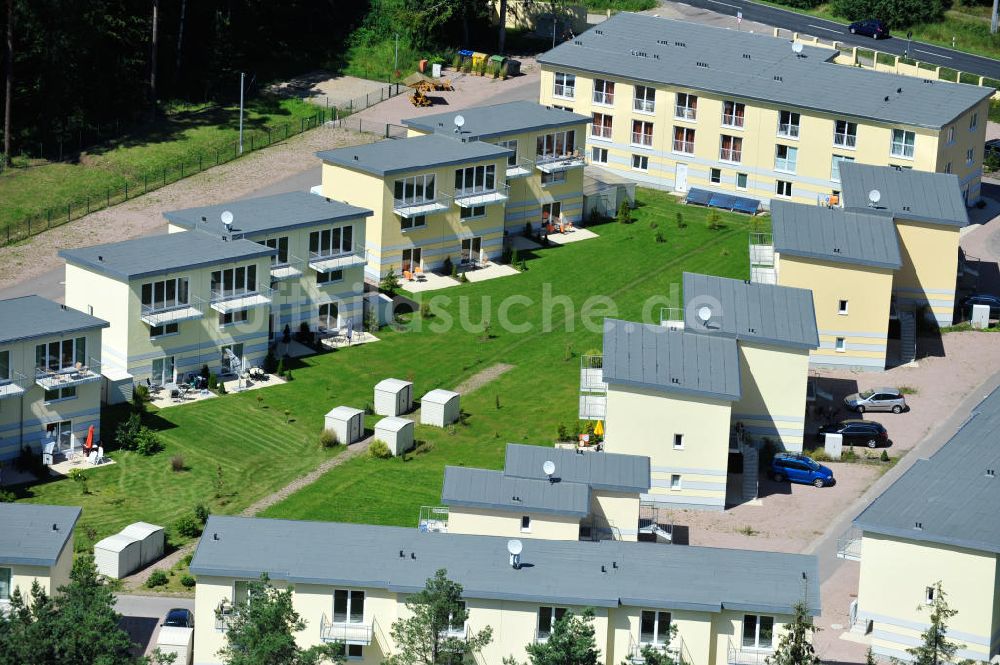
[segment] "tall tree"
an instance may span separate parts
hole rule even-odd
[[[460,665],[492,641],[492,628],[488,626],[476,633],[458,633],[453,628],[464,627],[468,619],[468,612],[461,598],[463,589],[460,584],[448,579],[446,569],[439,569],[432,578],[427,579],[424,589],[408,598],[406,604],[410,617],[393,622],[391,634],[399,650],[387,660],[387,665]]]
[[[562,618],[556,621],[548,640],[541,642],[532,642],[525,647],[531,665],[597,665],[601,656],[596,644],[595,631],[593,626],[594,612],[588,608],[579,617],[567,611]],[[503,665],[519,665],[518,661],[512,658],[506,658]]]
[[[178,32],[175,59],[174,76],[175,87],[181,71],[183,47],[183,40],[186,16],[186,10],[187,0],[181,0],[180,5],[180,15],[178,25]]]
[[[293,633],[303,630],[307,624],[294,609],[292,603],[292,588],[280,590],[272,586],[265,573],[260,579],[249,584],[246,599],[235,604],[227,621],[226,634],[226,645],[218,652],[226,665],[315,665],[331,660],[338,663],[343,661],[342,645],[328,644],[302,649],[296,642]]]
[[[11,138],[12,127],[11,122],[12,112],[14,53],[13,45],[14,25],[14,0],[7,0],[7,9],[5,55],[6,70],[5,83],[4,126],[3,161],[0,166],[5,166],[10,164]]]
[[[940,665],[953,661],[955,654],[963,645],[947,639],[948,621],[957,614],[957,610],[952,609],[948,604],[940,580],[932,587],[933,595],[930,604],[930,626],[921,635],[921,645],[906,650],[913,658],[913,665]],[[922,612],[926,609],[926,605],[920,605],[917,610]]]
[[[794,606],[793,619],[787,626],[773,654],[767,658],[768,665],[819,665],[820,659],[816,656],[812,641],[812,636],[818,629],[814,624],[805,603],[801,601]]]
[[[499,0],[498,9],[499,20],[498,53],[502,55],[505,54],[506,28],[506,21],[508,6],[508,0]]]
[[[159,30],[158,22],[159,6],[159,0],[152,0],[152,24],[151,45],[150,68],[150,89],[151,117],[155,117],[158,97],[157,90],[157,65]]]

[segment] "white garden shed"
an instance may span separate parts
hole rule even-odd
[[[137,522],[126,527],[119,533],[140,541],[140,567],[144,567],[155,561],[159,560],[164,555],[164,527],[142,522]]]
[[[412,448],[414,444],[414,424],[412,420],[395,417],[386,417],[379,421],[374,427],[374,439],[384,441],[394,456],[398,456]]]
[[[374,410],[377,415],[388,416],[399,416],[409,412],[412,408],[413,397],[412,393],[413,383],[394,378],[390,378],[379,382],[374,389]]]
[[[460,393],[441,389],[436,389],[425,394],[421,400],[421,423],[438,427],[444,427],[458,420],[460,412]]]
[[[117,579],[127,576],[141,567],[141,545],[140,541],[130,536],[120,533],[107,537],[95,544],[94,549],[95,564],[98,572],[109,577]]]
[[[346,445],[354,443],[363,437],[364,425],[364,411],[346,406],[338,406],[327,413],[325,417],[324,429],[335,433],[339,442]]]

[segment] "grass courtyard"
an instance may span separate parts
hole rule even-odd
[[[594,226],[599,238],[524,254],[528,271],[515,276],[423,294],[436,316],[412,315],[410,331],[383,329],[380,342],[302,359],[289,384],[162,410],[152,418],[167,448],[149,459],[130,453],[114,453],[115,467],[89,471],[88,495],[79,484],[64,480],[27,487],[21,500],[84,506],[77,548],[89,547],[88,531],[100,538],[135,520],[169,525],[200,502],[216,513],[234,514],[312,469],[333,454],[318,445],[324,413],[340,403],[361,408],[372,402],[372,386],[389,376],[414,380],[416,397],[436,387],[450,388],[498,362],[512,364],[514,369],[461,398],[467,421],[445,430],[417,425],[415,438],[426,443],[407,461],[354,458],[265,512],[265,516],[415,526],[420,506],[438,503],[445,464],[501,468],[506,442],[552,445],[561,423],[571,432],[577,419],[579,356],[601,347],[600,323],[605,315],[636,319],[657,319],[661,306],[679,305],[681,273],[686,270],[742,278],[748,275],[747,234],[753,221],[744,216],[721,214],[723,229],[707,229],[708,210],[683,206],[670,194],[640,189],[634,223]],[[170,459],[181,454],[189,470],[172,472]],[[221,464],[225,486],[219,492],[214,481]],[[681,212],[687,227],[677,228],[676,213]],[[176,534],[169,534],[175,545],[185,541]],[[378,418],[368,415],[366,425],[370,428]],[[506,314],[511,326],[500,325]]]

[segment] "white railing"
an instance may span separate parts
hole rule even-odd
[[[372,623],[354,622],[331,622],[325,613],[321,616],[320,629],[320,639],[324,642],[341,642],[347,644],[371,645],[373,636],[373,627]]]
[[[237,300],[254,299],[259,296],[270,301],[274,291],[268,286],[262,284],[258,284],[252,289],[229,289],[215,290],[211,291],[210,302],[214,305],[220,303]]]
[[[535,162],[529,158],[516,159],[514,164],[507,163],[505,175],[507,179],[523,177],[529,175],[532,171]]]
[[[739,647],[728,640],[727,657],[727,661],[728,665],[767,665],[768,660],[773,654],[773,648],[765,648]]]
[[[7,378],[0,379],[0,400],[21,395],[28,389],[29,383],[27,379],[24,375],[17,371],[9,370]]]
[[[593,94],[593,102],[597,104],[612,106],[614,102],[614,93],[601,92],[595,90]]]
[[[393,212],[398,215],[405,217],[417,216],[426,214],[430,214],[446,210],[450,204],[450,194],[443,190],[437,189],[434,197],[428,197],[424,196],[418,197],[408,197],[401,199],[394,199],[393,204]]]
[[[651,133],[649,134],[638,132],[632,132],[632,143],[636,145],[648,146],[652,146],[653,142],[653,137]]]
[[[556,83],[553,88],[553,93],[555,96],[572,99],[575,97],[575,85],[560,84]]]
[[[837,146],[849,148],[856,148],[856,135],[844,133],[834,133],[834,145]]]
[[[44,367],[36,368],[35,384],[48,391],[73,387],[100,380],[101,376],[101,362],[94,358],[90,358],[88,363],[78,362],[73,366],[65,367],[57,370]]]
[[[593,394],[586,394],[579,397],[579,404],[578,417],[582,420],[603,420],[606,418],[607,398],[605,395]]]
[[[781,136],[792,138],[799,138],[799,125],[790,123],[779,123],[778,134]]]
[[[204,300],[189,294],[188,302],[165,306],[141,304],[140,319],[151,326],[155,326],[197,318],[203,315]]]
[[[686,141],[682,140],[674,139],[673,144],[673,151],[689,154],[694,154],[694,141]]]
[[[592,125],[591,136],[597,138],[608,139],[612,139],[612,126]]]
[[[739,163],[741,160],[741,148],[738,149],[734,148],[720,148],[720,160],[730,162]]]
[[[862,553],[862,532],[855,527],[852,527],[837,539],[837,557],[849,560],[860,561]]]
[[[636,111],[646,113],[655,113],[655,100],[649,100],[637,98],[634,98],[633,105],[633,109]]]
[[[442,533],[446,533],[448,529],[449,508],[446,506],[422,506],[419,511],[418,526],[418,530],[422,532]]]
[[[270,275],[272,280],[278,281],[297,277],[302,274],[302,268],[306,262],[294,255],[288,254],[287,260],[281,262],[274,256],[270,269]]]
[[[323,272],[340,269],[354,265],[361,265],[366,263],[367,253],[362,245],[355,245],[351,250],[343,251],[324,250],[317,252],[309,251],[309,263],[315,270]]]
[[[634,637],[630,634],[629,639],[629,655],[628,660],[636,665],[639,665],[645,662],[645,658],[642,653],[644,649],[648,647],[666,655],[676,663],[684,665],[690,665],[690,659],[685,659],[686,649],[683,644],[683,639],[677,636],[671,645],[637,642]]]
[[[744,128],[745,117],[732,114],[723,114],[722,121],[723,126],[737,128]]]
[[[536,155],[535,167],[544,172],[554,172],[584,166],[585,160],[581,152],[577,150],[571,152],[560,154],[554,154]]]
[[[695,107],[691,107],[679,105],[675,105],[675,117],[679,119],[690,120],[696,120],[697,111]]]
[[[456,190],[454,197],[454,202],[460,207],[466,208],[501,203],[507,199],[509,195],[509,185],[506,183],[500,183],[490,190],[482,187],[478,187]]]

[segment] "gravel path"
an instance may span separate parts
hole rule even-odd
[[[471,392],[491,382],[515,367],[513,365],[502,363],[497,363],[477,373],[456,387],[454,391],[464,395]]]

